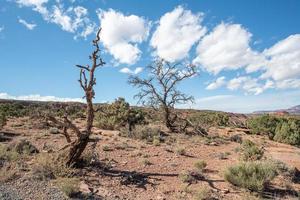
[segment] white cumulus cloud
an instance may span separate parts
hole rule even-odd
[[[260,53],[252,50],[249,45],[251,38],[252,34],[249,32],[239,24],[228,24],[222,23],[217,26],[207,35],[200,41],[197,47],[197,57],[192,61],[196,64],[200,64],[206,71],[216,74],[224,70],[234,70],[250,65],[261,65],[264,61],[264,57],[260,55]]]
[[[121,73],[130,74],[135,74],[135,75],[140,73],[144,70],[143,69],[142,67],[138,67],[134,70],[128,69],[130,68],[124,67],[126,68],[122,68],[120,71]]]
[[[258,95],[262,93],[267,89],[274,88],[274,82],[270,80],[268,80],[263,83],[262,82],[262,81],[256,78],[253,78],[249,76],[241,76],[231,79],[227,84],[227,88],[230,90],[236,90],[240,89],[244,91],[245,91],[246,94],[251,94]]]
[[[182,6],[178,6],[172,11],[165,14],[160,18],[158,27],[156,29],[151,39],[150,44],[156,50],[155,54],[160,57],[166,60],[171,62],[182,59],[188,56],[188,54],[191,48],[206,32],[206,28],[201,25],[203,17],[203,13],[198,13],[194,14],[189,10],[185,10]]]
[[[105,47],[108,51],[119,63],[132,64],[136,63],[140,57],[141,51],[138,46],[138,44],[146,40],[148,36],[150,27],[150,23],[145,18],[134,15],[129,15],[127,16],[120,12],[111,9],[107,11],[101,10],[98,11],[98,16],[100,20],[102,29],[101,36],[102,42]]]
[[[25,20],[20,18],[19,20],[18,20],[20,24],[24,25],[28,30],[33,30],[37,25],[33,23],[30,23],[26,21]]]
[[[225,77],[224,76],[217,78],[214,82],[210,83],[206,88],[208,90],[213,90],[218,88],[221,87],[226,84]]]
[[[300,76],[300,34],[290,36],[285,39],[278,42],[270,48],[265,50],[263,53],[268,59],[267,66],[262,69],[266,71],[262,74],[262,78],[272,78],[275,80],[283,80],[299,78]]]
[[[52,96],[42,96],[38,94],[33,95],[29,95],[13,96],[6,93],[0,93],[0,99],[4,99],[19,100],[37,101],[49,101],[66,102],[83,102],[85,101],[81,98],[64,98]]]
[[[40,13],[45,21],[56,24],[61,27],[62,30],[75,34],[75,38],[82,37],[86,38],[89,35],[93,33],[96,27],[95,23],[89,19],[88,14],[88,10],[80,5],[75,7],[71,6],[65,9],[63,5],[59,0],[55,4],[51,6],[47,6],[48,0],[17,0],[17,5],[23,6],[32,7],[34,11],[36,11]],[[26,26],[25,23],[22,24]]]

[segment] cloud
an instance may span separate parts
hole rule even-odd
[[[62,30],[75,34],[75,39],[79,37],[85,38],[94,32],[97,25],[89,19],[88,14],[88,10],[82,6],[78,6],[74,7],[72,6],[65,9],[63,5],[58,0],[55,5],[49,6],[47,7],[48,0],[17,0],[16,2],[21,6],[32,7],[34,11],[40,13],[45,21],[56,24],[61,27]]]
[[[48,10],[47,9],[44,5],[45,4],[49,1],[47,0],[16,0],[16,3],[21,6],[33,7],[33,10],[38,12],[42,14],[42,15],[46,15],[48,14]]]
[[[189,52],[191,48],[206,32],[206,28],[200,25],[203,19],[203,13],[198,13],[194,14],[189,10],[185,10],[182,6],[178,6],[172,11],[165,14],[160,18],[158,27],[156,29],[151,39],[150,44],[155,50],[155,54],[164,59],[171,62],[183,59],[183,58],[187,57]]]
[[[37,94],[35,95],[16,96],[13,96],[6,93],[0,93],[0,99],[4,99],[19,100],[37,101],[49,101],[66,102],[84,102],[84,99],[80,98],[63,98],[52,96],[42,96]]]
[[[229,81],[227,88],[231,90],[243,89],[248,94],[260,94],[266,90],[272,88],[282,89],[295,88],[300,88],[299,84],[300,80],[300,34],[292,35],[278,42],[270,48],[268,48],[261,52],[255,51],[250,47],[250,43],[252,34],[239,24],[229,24],[221,23],[214,28],[213,31],[206,35],[199,43],[197,47],[197,57],[192,61],[196,64],[201,65],[204,70],[214,74],[215,75],[225,70],[231,70],[244,69],[246,73],[250,74],[256,72],[256,78],[251,78],[250,76],[238,77]],[[220,87],[217,83],[213,82],[206,89],[214,89]],[[224,85],[221,79],[219,85]]]
[[[287,108],[297,105],[299,105],[299,101],[300,91],[278,92],[263,94],[256,96],[249,96],[227,95],[219,95],[200,98],[196,99],[194,104],[182,105],[181,108],[188,108],[208,110],[216,110],[229,112],[244,113],[250,113],[254,111],[263,110],[273,110]]]
[[[242,77],[237,77],[232,79],[228,82],[227,87],[230,90],[236,90],[241,89],[247,93],[245,94],[251,94],[258,95],[262,93],[267,89],[274,88],[274,82],[270,80],[265,81],[264,85],[260,80],[256,78],[252,78],[249,76],[240,76]]]
[[[300,34],[290,36],[285,39],[278,42],[270,48],[265,50],[263,53],[268,59],[266,67],[262,68],[265,72],[260,76],[263,78],[272,78],[275,80],[282,80],[298,78],[300,77]]]
[[[0,26],[0,32],[1,32],[6,28],[4,26]]]
[[[300,88],[300,79],[287,79],[285,80],[276,82],[276,84],[277,88],[282,89],[286,89],[293,88],[295,89]]]
[[[139,44],[146,40],[148,36],[150,27],[150,22],[141,17],[134,15],[130,15],[126,16],[122,13],[116,11],[112,9],[107,10],[109,11],[98,10],[98,16],[100,20],[102,29],[101,36],[102,42],[104,46],[108,51],[119,63],[132,64],[136,63],[139,59],[142,51],[138,48],[138,44]]]
[[[213,90],[218,88],[224,85],[225,85],[226,81],[225,83],[225,77],[224,76],[217,78],[214,82],[210,83],[206,88],[208,90]]]
[[[29,23],[22,19],[17,20],[20,21],[18,22],[25,26],[28,30],[33,30],[37,25],[33,23]]]
[[[249,32],[239,24],[228,24],[222,23],[217,26],[207,35],[200,41],[197,47],[197,57],[192,61],[196,64],[200,65],[207,71],[211,73],[216,74],[224,70],[234,70],[250,65],[262,65],[264,62],[264,57],[260,55],[260,53],[252,50],[249,45],[252,36],[253,35]]]
[[[135,75],[143,71],[143,68],[142,67],[138,67],[134,70],[130,70],[129,68],[125,67],[126,68],[122,68],[120,71],[121,73],[130,74],[135,74]]]

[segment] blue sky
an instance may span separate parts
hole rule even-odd
[[[255,110],[284,108],[300,104],[300,0],[256,0],[248,1],[230,0],[172,1],[110,0],[0,0],[0,98],[48,100],[77,100],[83,95],[77,81],[79,73],[74,64],[88,64],[88,56],[91,51],[91,41],[94,37],[96,29],[102,24],[102,41],[103,57],[107,64],[97,71],[96,102],[111,101],[121,96],[134,105],[137,101],[132,98],[137,91],[127,84],[128,75],[134,73],[146,76],[144,69],[157,55],[171,62],[192,62],[200,68],[200,75],[188,80],[179,86],[185,92],[195,97],[195,104],[183,106],[201,109],[213,109],[237,112],[250,112]]]

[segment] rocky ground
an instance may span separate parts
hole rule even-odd
[[[243,139],[247,138],[265,147],[266,157],[280,160],[292,167],[300,168],[300,149],[292,146],[274,142],[259,136],[246,135],[247,130],[230,128],[211,128],[209,134],[217,138],[209,140],[199,136],[188,136],[180,134],[168,136],[166,142],[155,145],[141,141],[118,136],[118,131],[107,131],[94,128],[95,136],[100,138],[95,150],[101,162],[90,166],[84,166],[77,175],[80,179],[80,189],[84,197],[75,197],[79,199],[141,199],[145,200],[180,199],[193,199],[199,188],[208,187],[211,191],[211,199],[250,199],[251,194],[242,189],[237,188],[226,182],[222,176],[225,168],[239,161],[239,153],[235,150],[241,145],[237,142],[230,141],[230,136],[239,135]],[[58,134],[51,134],[48,128],[37,127],[35,122],[26,117],[17,119],[11,119],[2,131],[1,143],[11,143],[22,138],[29,140],[42,152],[56,151],[66,144],[64,137]],[[25,172],[17,178],[0,185],[0,199],[66,199],[65,195],[50,181],[32,181],[28,179],[29,173]],[[282,177],[278,177],[273,181],[269,190],[264,193],[265,198],[274,199],[296,199],[297,193],[300,189],[300,183],[290,183]],[[204,172],[204,177],[190,184],[183,183],[178,176],[184,171],[194,169],[194,163],[200,160],[206,161],[207,166]],[[32,161],[27,161],[30,167]],[[77,120],[77,124],[82,123]],[[186,152],[181,155],[181,151]]]

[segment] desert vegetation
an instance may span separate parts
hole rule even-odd
[[[262,115],[264,116],[260,116],[254,117],[249,119],[247,123],[251,133],[255,134],[266,135],[272,140],[293,145],[300,145],[300,121],[299,117],[294,116],[296,117],[291,116],[287,117],[278,117],[270,115]]]

